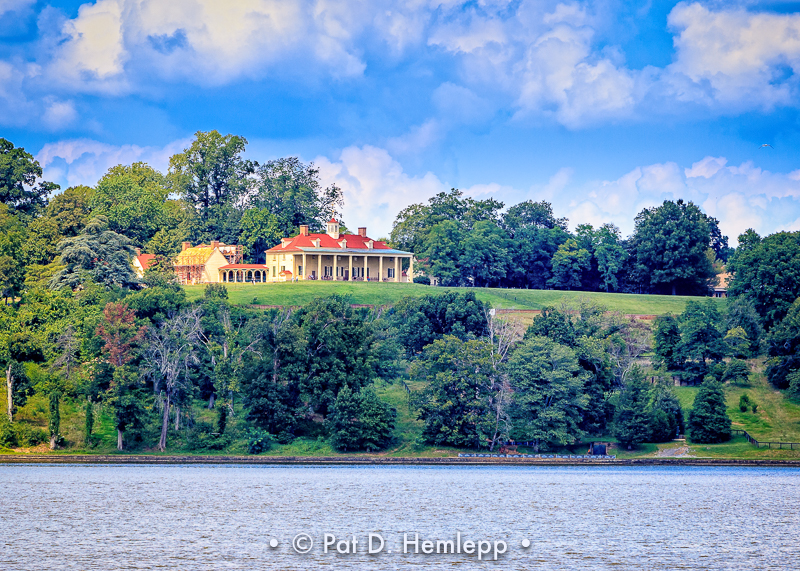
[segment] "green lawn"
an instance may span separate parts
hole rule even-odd
[[[439,293],[449,290],[470,291],[466,288],[440,288],[418,284],[347,282],[289,282],[264,284],[226,284],[231,302],[240,305],[254,304],[284,306],[297,306],[306,304],[315,298],[336,294],[349,295],[353,304],[378,305],[392,304],[405,296],[420,296]],[[485,288],[471,288],[482,301],[488,301],[493,307],[502,309],[539,310],[545,307],[560,304],[563,300],[574,304],[583,297],[604,306],[609,310],[630,314],[657,315],[668,313],[681,313],[689,300],[704,300],[696,297],[567,291]],[[185,287],[189,299],[194,300],[203,296],[203,285]],[[716,299],[720,307],[724,307],[725,299]]]

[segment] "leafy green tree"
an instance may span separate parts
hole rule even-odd
[[[681,340],[678,350],[683,357],[693,360],[701,360],[704,364],[708,360],[717,361],[721,360],[725,353],[725,346],[723,342],[723,335],[718,326],[723,321],[713,298],[707,298],[702,304],[694,301],[689,301],[681,317]]]
[[[85,224],[89,220],[91,212],[91,203],[94,190],[89,187],[80,185],[81,186],[70,187],[51,198],[45,211],[45,216],[55,221],[58,226],[58,233],[65,238],[74,237],[81,233]]]
[[[464,236],[457,223],[451,220],[446,220],[433,226],[427,234],[424,241],[424,248],[421,254],[423,267],[428,275],[438,278],[440,285],[447,286],[461,285],[462,273],[460,265],[460,261]]]
[[[741,252],[737,251],[732,262],[733,277],[729,285],[729,294],[735,297],[742,296],[751,299],[767,330],[777,324],[788,312],[791,305],[800,294],[800,232],[779,232],[756,242],[754,236]]]
[[[91,199],[91,206],[95,216],[102,215],[108,219],[110,230],[125,235],[138,245],[143,247],[166,222],[164,207],[169,191],[166,186],[166,181],[163,175],[145,163],[139,162],[128,166],[119,165],[112,167],[99,181]]]
[[[38,161],[22,147],[16,147],[8,140],[0,137],[0,203],[4,204],[11,212],[26,215],[34,215],[47,204],[47,196],[60,187],[53,183],[41,180],[42,169]]]
[[[748,384],[750,371],[750,368],[745,361],[738,359],[733,359],[727,364],[722,380],[732,384],[744,385]]]
[[[760,318],[751,299],[744,296],[739,296],[734,298],[729,298],[726,304],[725,327],[728,332],[740,328],[745,334],[744,338],[737,332],[737,350],[744,357],[755,357],[759,354],[761,341],[764,334],[762,323]],[[741,346],[740,340],[746,340],[746,345]]]
[[[558,248],[571,236],[560,226],[542,228],[534,226],[528,226],[515,231],[513,240],[509,240],[509,249],[510,261],[507,279],[510,284],[519,287],[538,289],[544,289],[547,285],[552,276],[552,259]]]
[[[281,237],[294,235],[300,225],[309,225],[312,232],[322,231],[330,217],[339,217],[343,202],[341,189],[334,185],[323,188],[319,176],[319,169],[313,164],[303,164],[296,156],[269,161],[255,168],[250,203],[260,214],[252,219],[251,223],[261,224],[269,232],[260,246],[264,250],[275,245]],[[251,230],[250,239],[256,235]]]
[[[512,238],[516,238],[516,233],[525,229],[549,229],[558,228],[565,232],[567,231],[568,220],[565,218],[556,218],[553,213],[552,205],[546,201],[536,202],[529,200],[510,207],[502,218],[502,227],[505,228]]]
[[[676,370],[681,368],[684,362],[684,358],[679,350],[681,338],[681,333],[678,321],[672,314],[667,314],[662,316],[658,316],[655,321],[654,336],[654,344],[653,349],[658,363],[664,366],[669,370]]]
[[[559,246],[552,259],[552,276],[547,284],[559,289],[567,289],[580,288],[582,274],[590,268],[591,256],[587,250],[579,247],[575,239],[570,238],[564,243]]]
[[[497,284],[506,277],[509,258],[504,232],[492,221],[484,220],[476,223],[472,231],[467,234],[461,246],[462,252],[458,263],[464,276],[472,281],[475,286],[484,287],[489,287]]]
[[[93,434],[94,422],[94,417],[93,404],[90,398],[87,398],[84,408],[84,441],[86,446],[92,446],[94,442]]]
[[[491,361],[493,350],[491,343],[483,340],[464,341],[448,335],[427,346],[421,358],[412,365],[411,377],[416,380],[425,381],[425,389],[414,395],[413,400],[418,416],[424,423],[422,437],[431,444],[469,447],[473,448],[488,447],[496,431],[496,411],[492,405],[492,399],[499,387],[495,387],[496,374]]]
[[[674,439],[684,428],[684,417],[682,408],[678,399],[668,384],[664,382],[659,382],[653,386],[650,392],[650,397],[649,409],[652,415],[651,426],[651,442],[665,442]]]
[[[0,204],[0,293],[4,299],[16,297],[20,292],[24,283],[25,267],[22,255],[22,248],[25,241],[25,229],[19,220],[5,204]]]
[[[476,297],[474,292],[459,293],[453,290],[439,295],[424,296],[419,298],[405,297],[396,303],[392,311],[392,324],[396,328],[398,341],[405,348],[407,356],[412,357],[422,352],[425,347],[446,335],[452,335],[462,340],[486,335],[488,331],[487,315],[488,307]]]
[[[688,419],[688,427],[692,441],[698,443],[718,443],[730,440],[731,436],[731,422],[726,412],[727,408],[722,386],[708,376],[701,386],[694,400],[693,406]]]
[[[619,286],[619,276],[623,269],[627,254],[621,243],[620,229],[613,224],[607,223],[600,227],[595,233],[596,243],[594,254],[601,280],[601,284],[606,292],[616,291]]]
[[[589,404],[589,398],[584,392],[585,383],[589,375],[580,365],[574,351],[568,347],[558,344],[544,337],[533,336],[527,338],[514,352],[508,362],[507,370],[513,392],[512,419],[512,437],[517,440],[533,441],[536,452],[571,443],[583,435],[580,425],[583,412]]]
[[[134,287],[138,282],[131,261],[134,251],[129,239],[108,229],[108,222],[102,215],[92,219],[86,226],[83,233],[73,238],[68,238],[59,243],[57,248],[64,268],[55,274],[50,286],[57,289],[65,286],[74,289],[84,284],[87,279],[106,286]]]
[[[648,441],[651,437],[651,418],[648,412],[648,388],[640,372],[639,374],[633,375],[620,394],[618,404],[615,412],[613,428],[613,435],[621,444],[629,449],[640,443]]]
[[[355,394],[346,384],[339,392],[328,421],[330,428],[332,446],[339,451],[359,451],[363,450],[373,452],[385,448],[391,440],[396,418],[396,410],[380,400],[370,386],[362,387],[360,391]]]
[[[245,211],[240,222],[241,231],[240,242],[247,247],[249,259],[255,263],[262,259],[266,250],[278,244],[283,236],[292,236],[295,232],[292,228],[287,232],[282,231],[280,220],[266,208],[257,209],[252,208]]]
[[[22,247],[21,258],[24,262],[25,266],[38,264],[43,265],[51,263],[56,256],[56,247],[58,243],[62,238],[56,221],[48,217],[41,217],[33,220],[27,227],[27,238]]]
[[[767,337],[767,378],[774,387],[781,389],[789,388],[791,375],[800,369],[800,298],[792,304],[787,314],[769,333]]]
[[[222,135],[215,130],[207,132],[196,132],[194,140],[188,148],[170,158],[169,180],[172,191],[179,195],[194,208],[197,214],[197,220],[191,238],[196,241],[206,241],[217,239],[230,243],[236,243],[239,232],[238,226],[241,213],[236,206],[237,201],[246,193],[247,176],[253,173],[255,164],[241,157],[248,142],[245,138],[233,135]]]
[[[634,234],[632,238],[633,254],[633,278],[649,291],[660,293],[702,294],[708,291],[708,284],[715,274],[706,253],[711,241],[711,227],[708,218],[693,202],[676,201],[665,201],[661,206],[643,210],[636,216]]]

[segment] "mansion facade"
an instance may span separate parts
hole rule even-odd
[[[305,280],[322,281],[351,281],[406,282],[413,281],[413,253],[391,248],[384,242],[371,239],[367,236],[365,227],[360,227],[357,234],[340,234],[338,222],[334,218],[327,223],[327,231],[323,234],[310,234],[308,225],[301,225],[299,234],[291,238],[283,238],[280,244],[265,251],[265,264],[242,264],[242,247],[213,242],[193,247],[184,242],[183,251],[176,257],[175,266],[181,284],[214,283],[260,283]],[[403,270],[403,262],[407,262],[407,271]]]

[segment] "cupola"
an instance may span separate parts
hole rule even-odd
[[[327,234],[334,239],[339,239],[339,223],[333,217],[327,224]]]

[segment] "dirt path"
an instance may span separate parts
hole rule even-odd
[[[694,458],[695,456],[691,454],[691,449],[685,444],[680,446],[672,448],[661,449],[656,452],[656,457],[687,458]]]

